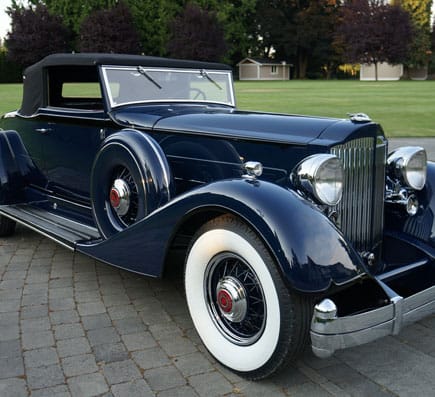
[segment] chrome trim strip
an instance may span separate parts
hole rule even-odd
[[[317,356],[323,358],[329,357],[337,350],[360,345],[388,335],[397,335],[403,327],[419,320],[431,314],[435,313],[435,285],[427,289],[406,298],[396,295],[390,298],[390,303],[386,306],[363,313],[344,317],[336,317],[326,322],[322,317],[322,313],[317,313],[315,307],[311,325],[311,337],[313,353]]]

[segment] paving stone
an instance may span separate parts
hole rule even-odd
[[[233,386],[217,371],[193,376],[189,377],[189,382],[190,384],[200,396],[208,397],[219,396],[229,393],[233,390]]]
[[[111,386],[111,391],[114,397],[151,397],[155,396],[155,395],[147,384],[143,379],[139,379],[130,382],[122,383]]]
[[[23,376],[24,374],[24,369],[23,360],[21,356],[15,356],[13,357],[3,357],[0,361],[0,379]]]
[[[20,334],[19,328],[18,325],[11,325],[7,326],[0,326],[0,342],[3,341],[15,340],[15,339],[19,338]]]
[[[55,364],[47,366],[40,367],[28,368],[26,372],[28,385],[30,389],[38,389],[45,388],[57,385],[61,385],[65,383],[65,379],[61,368],[59,364]]]
[[[106,309],[102,301],[98,301],[94,302],[82,303],[78,304],[78,311],[81,316],[92,315],[93,315],[106,312]]]
[[[183,375],[187,377],[193,375],[213,371],[214,369],[210,361],[205,358],[203,354],[199,352],[195,352],[187,355],[176,357],[173,361],[175,365],[180,371]]]
[[[118,306],[119,305],[123,306],[128,305],[131,303],[129,296],[127,294],[123,293],[124,294],[108,294],[103,296],[103,300],[106,307]]]
[[[44,293],[32,294],[24,295],[22,301],[22,305],[25,306],[35,306],[44,305],[48,303],[48,295],[45,291]]]
[[[70,356],[83,354],[91,352],[91,348],[88,341],[85,337],[78,337],[80,338],[75,338],[57,341],[57,348],[59,356],[62,358]]]
[[[151,333],[156,340],[166,339],[170,339],[177,336],[182,336],[182,331],[178,326],[176,323],[171,321],[171,322],[157,324],[151,325],[148,328]]]
[[[247,396],[252,397],[261,397],[268,396],[279,397],[283,397],[287,396],[280,388],[280,387],[271,383],[266,380],[261,382],[254,382],[242,380],[244,381],[236,383],[234,389],[233,387],[233,392],[237,395]],[[290,396],[294,396],[307,397],[302,394],[295,394],[291,393]]]
[[[9,312],[14,312],[20,309],[20,300],[18,299],[5,299],[1,301],[0,302],[0,313]]]
[[[107,309],[110,317],[112,320],[116,320],[125,319],[125,318],[137,316],[137,312],[133,305],[126,305],[122,306],[114,306],[110,307]]]
[[[24,286],[23,293],[25,295],[44,295],[48,293],[49,288],[49,284],[45,282],[43,283],[29,283]]]
[[[165,351],[168,355],[173,357],[190,353],[197,351],[196,347],[188,338],[181,336],[173,336],[172,338],[162,339],[159,342],[160,345]]]
[[[129,351],[141,350],[153,347],[158,345],[155,340],[150,333],[145,331],[146,332],[134,333],[136,334],[123,335],[122,338],[123,341]]]
[[[53,278],[49,280],[49,284],[50,290],[61,290],[64,288],[69,289],[73,284],[72,279],[68,277],[63,277],[65,278]]]
[[[120,340],[120,336],[116,331],[114,327],[107,327],[98,329],[89,330],[87,334],[89,341],[92,346],[95,346],[100,344],[115,343]]]
[[[75,299],[77,303],[85,303],[98,301],[102,298],[101,297],[99,290],[93,290],[89,291],[85,291],[79,292],[75,294]]]
[[[21,329],[23,333],[30,333],[50,330],[51,326],[48,316],[46,317],[39,317],[27,319],[22,319],[21,322]]]
[[[321,375],[325,377],[353,396],[383,396],[385,397],[394,395],[381,388],[381,387],[362,375],[357,371],[342,363],[343,364],[331,366],[323,368],[318,371]]]
[[[149,349],[133,352],[131,353],[132,357],[139,366],[141,368],[145,370],[148,369],[160,367],[169,365],[171,362],[167,356],[162,349],[158,348]]]
[[[72,397],[89,397],[101,395],[109,390],[106,382],[103,376],[99,373],[93,373],[70,378],[67,381],[71,391]]]
[[[160,305],[160,309],[156,308],[143,310],[139,312],[139,316],[141,317],[145,324],[149,326],[152,325],[160,324],[165,323],[172,322],[171,318],[165,310]]]
[[[7,379],[0,379],[0,396],[5,397],[18,397],[27,396],[27,390],[26,383],[23,379],[15,378],[11,378]]]
[[[93,348],[97,363],[98,362],[104,362],[108,363],[118,361],[122,361],[126,360],[129,356],[129,354],[122,343],[110,343],[108,344],[97,345],[93,347]]]
[[[20,356],[21,352],[21,344],[19,339],[15,339],[17,340],[1,341],[0,342],[0,359],[2,358],[11,357],[15,357]]]
[[[165,390],[174,388],[178,386],[183,386],[186,384],[186,380],[174,366],[167,366],[163,367],[150,369],[144,372],[144,377],[147,382],[150,386],[152,390],[157,391]]]
[[[32,391],[31,397],[70,397],[71,395],[66,385],[59,385],[57,386],[53,386],[53,387],[36,390]]]
[[[82,316],[82,322],[85,330],[89,330],[102,328],[111,326],[112,324],[111,320],[108,315],[107,313],[103,313],[99,314]]]
[[[67,324],[79,322],[79,316],[76,310],[62,310],[64,311],[60,311],[52,312],[50,314],[50,320],[53,326],[54,325]]]
[[[36,367],[43,366],[47,366],[53,364],[58,364],[59,360],[56,349],[53,347],[49,347],[47,348],[42,348],[33,350],[29,350],[24,353],[24,360],[26,368]]]
[[[171,389],[162,391],[158,393],[158,397],[190,397],[199,396],[191,386],[186,385],[184,386],[178,387]]]
[[[22,342],[24,350],[30,350],[39,348],[53,346],[54,344],[54,340],[53,336],[52,331],[49,330],[45,331],[39,331],[35,332],[23,333],[22,338]]]
[[[118,332],[122,335],[127,334],[131,334],[140,332],[144,332],[147,328],[139,316],[133,316],[135,317],[130,317],[119,320],[114,320],[113,323]]]
[[[9,280],[1,281],[0,284],[0,288],[1,290],[5,290],[22,289],[24,286],[25,282],[26,281],[21,279],[18,279],[14,280]]]
[[[85,335],[84,332],[82,325],[79,323],[75,323],[71,324],[64,324],[58,325],[54,327],[55,335],[55,339],[58,340],[69,339],[74,338],[81,337]]]
[[[23,307],[21,310],[21,319],[28,319],[33,318],[44,317],[48,315],[48,305],[42,305],[38,306],[33,306]]]
[[[57,298],[53,299],[49,299],[49,309],[52,311],[67,310],[74,309],[75,307],[75,302],[73,298]]]
[[[74,285],[75,290],[76,294],[80,293],[84,291],[94,291],[99,290],[99,286],[97,282],[92,280],[87,280],[85,281],[79,282],[75,282]]]
[[[90,354],[86,354],[84,355],[80,355],[68,357],[62,359],[62,366],[66,377],[70,377],[97,372],[98,370],[95,359],[94,355]]]
[[[126,361],[121,361],[109,363],[104,366],[103,369],[104,374],[107,380],[110,385],[126,382],[135,379],[140,379],[142,376],[138,368],[132,360],[124,360]]]

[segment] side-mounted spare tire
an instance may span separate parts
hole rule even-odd
[[[94,218],[100,232],[104,238],[108,238],[140,220],[153,211],[168,202],[174,193],[173,180],[168,163],[164,154],[157,142],[146,133],[131,129],[126,129],[111,135],[106,139],[93,164],[91,180],[91,199]]]

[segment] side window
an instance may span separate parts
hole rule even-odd
[[[103,102],[96,66],[88,67],[78,66],[74,67],[68,66],[63,67],[56,67],[48,68],[48,106],[53,107],[87,110],[103,110]]]

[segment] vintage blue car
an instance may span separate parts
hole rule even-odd
[[[13,234],[16,221],[68,247],[114,266],[157,278],[184,265],[185,294],[192,320],[206,348],[220,363],[248,379],[259,379],[269,375],[295,358],[310,338],[315,355],[329,357],[334,351],[398,333],[402,327],[435,312],[435,163],[428,162],[423,148],[406,146],[388,154],[388,145],[381,127],[363,114],[355,114],[346,119],[337,119],[240,111],[236,109],[231,69],[221,64],[113,54],[59,54],[48,56],[25,71],[22,107],[1,117],[0,125],[0,236]]]

